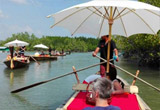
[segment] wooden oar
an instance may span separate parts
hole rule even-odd
[[[30,57],[37,63],[40,65],[40,64],[34,57],[30,56],[28,57]]]
[[[127,71],[123,69],[118,66],[114,65],[115,67],[128,74],[133,77],[146,84],[151,87],[160,92],[160,89],[147,82],[140,78]],[[108,61],[96,55],[96,57],[106,62]],[[112,65],[113,65],[110,61],[109,63]]]
[[[136,79],[134,76],[134,79],[131,85],[135,85]],[[135,76],[137,77],[138,77],[140,71],[138,69]]]
[[[103,62],[96,64],[88,66],[88,67],[83,68],[76,71],[70,72],[56,77],[49,80],[43,81],[30,85],[24,87],[11,91],[11,93],[17,93],[28,89],[42,84],[49,82],[53,80],[55,80],[61,78],[65,76],[67,76],[71,74],[75,74],[75,72],[77,72],[85,70],[89,68],[91,68],[99,65],[102,64],[106,63],[107,62]]]

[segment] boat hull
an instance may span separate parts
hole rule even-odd
[[[29,63],[30,62],[24,61],[13,60],[13,65],[15,66],[11,69],[21,68],[25,67],[29,65]],[[12,68],[10,67],[11,63],[11,60],[7,60],[3,62],[5,63],[4,64],[9,68]]]
[[[57,60],[57,57],[55,56],[31,56],[30,59],[30,61],[34,61],[34,59],[38,61],[51,60]],[[32,57],[33,57],[33,58],[32,59]]]

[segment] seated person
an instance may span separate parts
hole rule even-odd
[[[56,51],[56,55],[60,55],[59,51]]]
[[[99,78],[94,82],[93,83],[92,93],[92,97],[94,97],[96,102],[96,106],[94,107],[87,107],[82,110],[120,110],[120,108],[115,106],[111,105],[108,104],[108,100],[111,96],[112,90],[112,84],[108,79],[103,77],[104,78]]]
[[[51,57],[53,55],[55,55],[55,53],[52,49],[51,53]]]
[[[37,50],[35,54],[33,55],[38,56],[40,55],[38,51]]]
[[[16,50],[14,54],[14,56],[19,57],[20,57],[18,50]]]
[[[40,55],[45,55],[44,50],[43,52],[42,50]]]
[[[20,57],[21,56],[25,57],[24,56],[24,54],[26,47],[25,46],[21,46],[19,50]]]
[[[114,92],[113,90],[112,94],[120,94],[124,93],[124,89],[122,88],[124,88],[124,84],[121,80],[117,78],[117,72],[114,66],[112,65],[110,65],[110,71],[107,75],[106,74],[107,78],[111,80],[114,87]]]

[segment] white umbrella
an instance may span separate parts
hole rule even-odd
[[[98,37],[102,35],[110,34],[109,33],[109,27],[108,23],[113,20],[112,35],[120,35],[128,37],[129,36],[135,34],[141,33],[156,34],[157,32],[160,28],[160,8],[144,3],[136,1],[120,0],[95,0],[89,2],[74,6],[63,10],[52,15],[47,16],[49,17],[53,17],[55,22],[53,26],[50,27],[58,26],[63,27],[67,29],[71,32],[72,35],[81,33],[94,35]]]
[[[37,44],[39,45],[35,45],[34,48],[39,48],[48,49],[48,47],[42,44]]]
[[[6,43],[5,46],[9,47],[10,46],[15,46],[16,47],[21,46],[25,46],[29,45],[29,43],[22,41],[16,39],[16,40]]]
[[[136,1],[120,0],[94,0],[89,2],[74,6],[63,10],[52,15],[47,16],[49,17],[53,17],[55,22],[53,26],[50,27],[58,26],[63,27],[67,29],[71,32],[71,35],[76,34],[82,33],[85,34],[89,34],[97,36],[97,37],[108,34],[109,36],[109,41],[111,38],[111,34],[114,35],[120,35],[128,37],[129,36],[134,34],[145,33],[152,34],[156,34],[160,28],[160,8],[144,3]],[[107,60],[109,61],[110,50],[108,53]],[[107,71],[109,67],[109,63],[108,62],[107,64]],[[110,41],[108,44],[110,45]],[[108,50],[110,49],[109,47]]]

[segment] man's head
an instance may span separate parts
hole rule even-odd
[[[93,86],[93,90],[96,94],[96,98],[97,97],[101,99],[106,99],[110,98],[112,91],[112,86],[111,81],[110,81],[106,78],[99,78],[94,82]]]
[[[109,35],[102,35],[101,38],[103,40],[105,40],[109,38]]]

